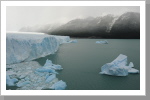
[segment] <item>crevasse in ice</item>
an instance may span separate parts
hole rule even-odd
[[[13,64],[25,61],[30,61],[34,59],[46,56],[50,54],[52,54],[56,52],[57,51],[60,44],[70,41],[70,37],[68,36],[55,36],[43,34],[33,34],[13,33],[7,33],[6,36],[6,64]]]
[[[122,54],[120,54],[115,60],[110,63],[108,63],[104,65],[101,67],[101,71],[100,74],[104,74],[118,76],[127,76],[129,72],[130,73],[139,73],[139,70],[133,68],[131,67],[135,67],[134,66],[132,62],[129,63],[129,65],[127,65],[127,56]]]

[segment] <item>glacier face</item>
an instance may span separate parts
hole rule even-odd
[[[13,64],[25,61],[29,61],[38,58],[43,57],[47,55],[55,53],[57,51],[60,44],[65,43],[69,41],[70,41],[70,37],[66,36],[55,36],[43,34],[27,34],[19,33],[15,32],[17,33],[7,33],[6,36],[6,64]]]
[[[133,68],[131,68],[135,66],[133,64],[131,61],[127,67],[127,56],[122,54],[120,54],[115,60],[110,63],[108,63],[104,65],[101,67],[101,71],[100,74],[104,74],[118,76],[127,76],[129,72],[130,73],[139,73],[139,70]]]

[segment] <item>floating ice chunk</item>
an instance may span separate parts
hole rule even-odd
[[[128,73],[139,73],[139,70],[133,68],[129,68],[128,71]]]
[[[130,62],[129,65],[129,67],[134,67],[134,66],[133,62]]]
[[[70,41],[68,42],[70,43],[77,43],[77,40],[72,40]]]
[[[6,71],[7,76],[8,75],[10,75],[17,74],[13,71]]]
[[[22,76],[21,74],[19,78],[21,79],[26,77],[26,74],[23,74]]]
[[[61,80],[55,83],[50,87],[51,89],[60,90],[64,90],[66,87],[67,86],[66,83]]]
[[[17,85],[18,87],[22,87],[26,85],[32,83],[29,81],[26,81],[22,82],[18,82]]]
[[[45,65],[42,67],[45,68],[49,69],[50,67],[50,69],[59,70],[63,69],[61,65],[56,65],[52,63],[52,61],[47,59]]]
[[[128,74],[128,69],[127,69],[123,67],[113,67],[115,68],[110,68],[107,73],[109,75],[122,76],[127,76]],[[105,72],[105,74],[106,74],[106,73]]]
[[[54,65],[50,67],[53,69],[56,70],[62,70],[63,69],[61,65]]]
[[[31,79],[29,77],[25,77],[25,80],[28,81]]]
[[[43,67],[52,66],[53,65],[51,60],[47,59],[46,62]]]
[[[110,63],[108,63],[104,65],[101,67],[101,71],[100,74],[114,75],[117,76],[127,76],[129,72],[130,73],[139,73],[139,71],[137,69],[131,68],[135,66],[132,64],[134,63],[130,62],[128,67],[127,65],[127,56],[122,54],[120,54],[115,60]]]
[[[47,72],[57,74],[59,74],[53,69],[45,67],[40,67],[42,68],[37,68],[35,72],[37,71],[38,72]]]
[[[6,84],[9,86],[15,86],[15,84],[18,80],[19,79],[13,78],[11,79],[9,75],[6,75]]]
[[[37,87],[36,90],[42,90],[44,88],[42,87]]]
[[[56,74],[51,74],[53,75],[48,76],[45,82],[48,83],[52,81],[52,80],[56,78]]]
[[[102,41],[96,41],[96,43],[103,44],[108,44],[108,41],[106,40]]]

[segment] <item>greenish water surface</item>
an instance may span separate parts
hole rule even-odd
[[[67,83],[67,87],[66,90],[139,90],[140,88],[140,74],[130,74],[127,76],[123,77],[119,77],[99,74],[101,70],[101,66],[112,61],[121,54],[127,55],[128,57],[128,63],[133,62],[136,69],[140,70],[140,40],[138,39],[108,39],[106,40],[110,43],[108,44],[97,44],[94,42],[104,39],[77,39],[78,43],[69,43],[60,45],[59,49],[55,54],[40,58],[35,61],[37,61],[43,66],[45,63],[46,59],[51,59],[54,64],[58,64],[62,66],[64,69],[60,71],[57,77],[60,81],[61,80],[65,81]]]

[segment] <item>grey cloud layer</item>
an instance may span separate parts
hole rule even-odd
[[[72,6],[64,7],[44,7],[25,7],[17,6],[15,7],[7,7],[6,12],[6,25],[7,31],[16,31],[20,29],[21,27],[25,26],[29,26],[45,24],[54,23],[65,23],[70,20],[77,18],[84,18],[90,16],[95,17],[107,14],[110,14],[119,15],[125,12],[133,11],[134,12],[140,12],[140,7],[133,7],[125,6],[127,7],[118,6],[110,7],[105,6],[101,7],[92,6],[88,7],[82,6],[70,7]]]

